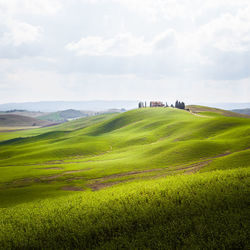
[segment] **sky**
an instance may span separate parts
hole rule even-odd
[[[76,100],[162,100],[172,102],[177,99],[190,103],[243,102],[250,102],[250,0],[244,0],[60,0],[0,0],[0,103],[37,101]]]

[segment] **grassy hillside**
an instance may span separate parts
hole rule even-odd
[[[11,127],[30,126],[44,126],[50,124],[49,122],[34,118],[26,116],[19,115],[13,114],[0,114],[0,127]]]
[[[16,138],[24,138],[34,136],[53,131],[71,131],[89,126],[104,120],[111,118],[115,114],[105,114],[103,115],[94,116],[90,117],[82,118],[65,123],[62,123],[57,125],[44,127],[42,128],[35,128],[27,130],[17,131],[13,131],[11,127],[6,127],[4,131],[0,130],[0,142]],[[8,129],[12,130],[13,132],[9,133],[8,134]]]
[[[209,113],[212,113],[213,115],[217,114],[229,117],[241,117],[250,118],[250,115],[247,114],[242,112],[235,112],[221,109],[208,107],[204,106],[192,105],[188,105],[187,108],[190,109],[191,112],[196,113],[200,113],[205,115],[205,114],[209,115]]]
[[[186,111],[169,108],[146,108],[119,114],[111,114],[80,119],[53,127],[27,131],[13,132],[11,137],[4,133],[5,140],[0,142],[0,221],[0,244],[4,249],[13,248],[34,249],[32,248],[83,249],[115,249],[119,248],[132,249],[249,249],[249,218],[248,207],[249,201],[250,119],[238,117],[227,117],[210,111],[199,116]]]

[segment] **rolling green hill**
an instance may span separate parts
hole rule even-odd
[[[249,211],[250,127],[250,119],[228,116],[227,111],[218,113],[209,108],[199,114],[171,108],[145,108],[118,114],[109,114],[81,119],[52,127],[12,133],[0,133],[3,138],[0,142],[0,234],[0,248],[45,249],[213,249],[248,249],[250,245],[249,240]],[[196,111],[201,109],[197,105]]]

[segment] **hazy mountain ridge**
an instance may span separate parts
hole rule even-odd
[[[250,108],[250,103],[239,103],[229,102],[227,103],[200,103],[200,105],[216,108],[227,110],[240,109]]]
[[[55,112],[55,111],[71,109],[80,110],[102,111],[110,109],[132,109],[137,107],[138,102],[136,101],[106,101],[98,100],[94,101],[53,101],[35,102],[13,103],[0,104],[0,110],[4,111],[16,109],[28,110],[32,111],[51,112]]]
[[[112,109],[124,109],[128,110],[132,109],[137,108],[138,104],[138,100],[119,100],[121,101],[116,100],[112,101],[95,100],[91,101],[49,101],[35,102],[13,103],[8,103],[0,104],[0,111],[5,111],[12,110],[16,109],[21,110],[38,111],[43,112],[53,112],[70,109],[81,110],[102,111]],[[250,108],[250,103],[200,103],[200,105],[223,109],[228,110],[241,109]],[[165,99],[168,101],[168,98]]]
[[[242,114],[250,115],[250,108],[246,108],[244,109],[237,109],[231,110],[234,112]]]

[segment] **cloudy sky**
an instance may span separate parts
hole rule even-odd
[[[0,0],[0,103],[12,102],[62,100],[91,100],[95,99],[108,100],[148,100],[152,99],[173,101],[177,98],[189,103],[208,102],[250,102],[250,0],[244,0],[59,0]]]

